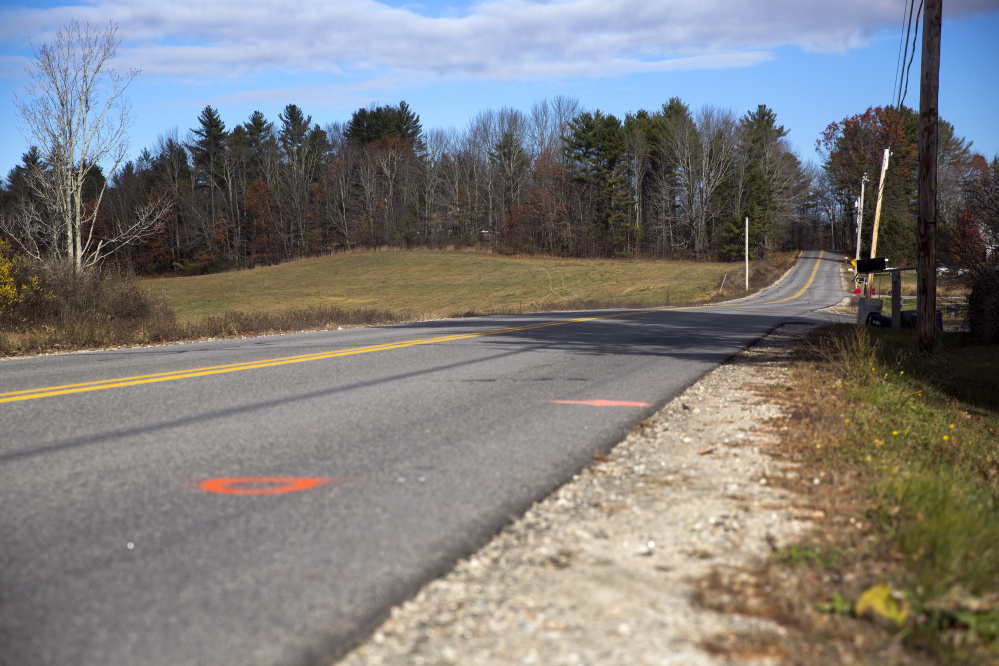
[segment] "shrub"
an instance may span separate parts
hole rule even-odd
[[[994,260],[981,263],[970,270],[969,277],[970,289],[968,318],[969,330],[973,341],[978,344],[999,344],[999,261]]]
[[[13,254],[8,244],[0,242],[0,355],[40,352],[50,348],[69,349],[158,341],[177,338],[175,318],[163,297],[150,291],[132,274],[115,267],[77,271],[65,261],[33,262]]]
[[[44,282],[51,295],[47,315],[48,323],[57,323],[64,326],[85,322],[98,323],[125,322],[136,323],[165,317],[172,320],[172,315],[163,298],[151,292],[131,273],[114,266],[100,270],[93,269],[77,271],[68,262],[49,262],[42,267]]]
[[[44,308],[49,296],[44,290],[43,281],[37,266],[20,256],[15,255],[9,242],[0,239],[0,329],[10,329],[23,327],[32,323],[37,311]]]

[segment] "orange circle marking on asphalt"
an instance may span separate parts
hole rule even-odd
[[[208,492],[223,494],[241,495],[281,494],[306,490],[328,482],[328,478],[299,478],[277,477],[243,477],[239,478],[224,478],[207,480],[200,483],[198,487]]]
[[[618,401],[604,400],[598,399],[596,400],[581,401],[567,400],[554,400],[553,403],[560,404],[571,404],[593,406],[599,407],[620,406],[647,407],[650,404],[642,402]]]

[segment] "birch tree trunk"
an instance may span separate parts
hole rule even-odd
[[[43,157],[43,165],[32,172],[33,186],[63,229],[63,240],[53,252],[68,259],[77,271],[97,263],[115,248],[138,240],[155,230],[162,221],[162,215],[140,216],[140,225],[129,225],[113,237],[97,238],[94,234],[94,225],[107,183],[123,162],[127,148],[130,104],[123,93],[139,71],[117,72],[111,65],[120,44],[116,23],[100,28],[73,21],[58,32],[52,44],[44,44],[34,51],[34,60],[27,70],[31,80],[23,96],[15,97],[16,112],[22,133],[29,143],[38,147]],[[91,201],[84,201],[84,186],[100,166],[106,173]]]

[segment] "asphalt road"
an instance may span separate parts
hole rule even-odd
[[[510,520],[622,438],[632,426],[740,349],[777,327],[842,299],[836,253],[806,253],[782,284],[746,301],[697,308],[508,316],[6,360],[0,368],[0,665],[327,664],[362,638],[391,607],[478,546]]]

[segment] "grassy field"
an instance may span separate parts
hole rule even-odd
[[[38,314],[26,313],[0,321],[0,356],[286,332],[384,324],[478,315],[624,307],[641,308],[737,297],[745,294],[741,264],[615,260],[585,260],[509,257],[479,252],[447,251],[366,251],[305,260],[276,266],[193,277],[137,279],[126,275],[94,273],[87,288],[77,288],[70,279],[57,280],[62,296],[44,301]],[[750,287],[755,290],[770,284],[795,262],[794,252],[751,263]]]
[[[745,283],[740,264],[609,260],[585,260],[505,257],[491,254],[454,251],[372,251],[338,255],[243,271],[191,277],[149,279],[145,283],[154,290],[162,289],[180,322],[188,322],[234,310],[249,314],[273,314],[292,309],[325,306],[348,310],[373,309],[395,313],[399,318],[422,319],[479,314],[538,311],[603,306],[647,307],[706,300],[717,295],[726,272],[725,295],[737,295]]]

